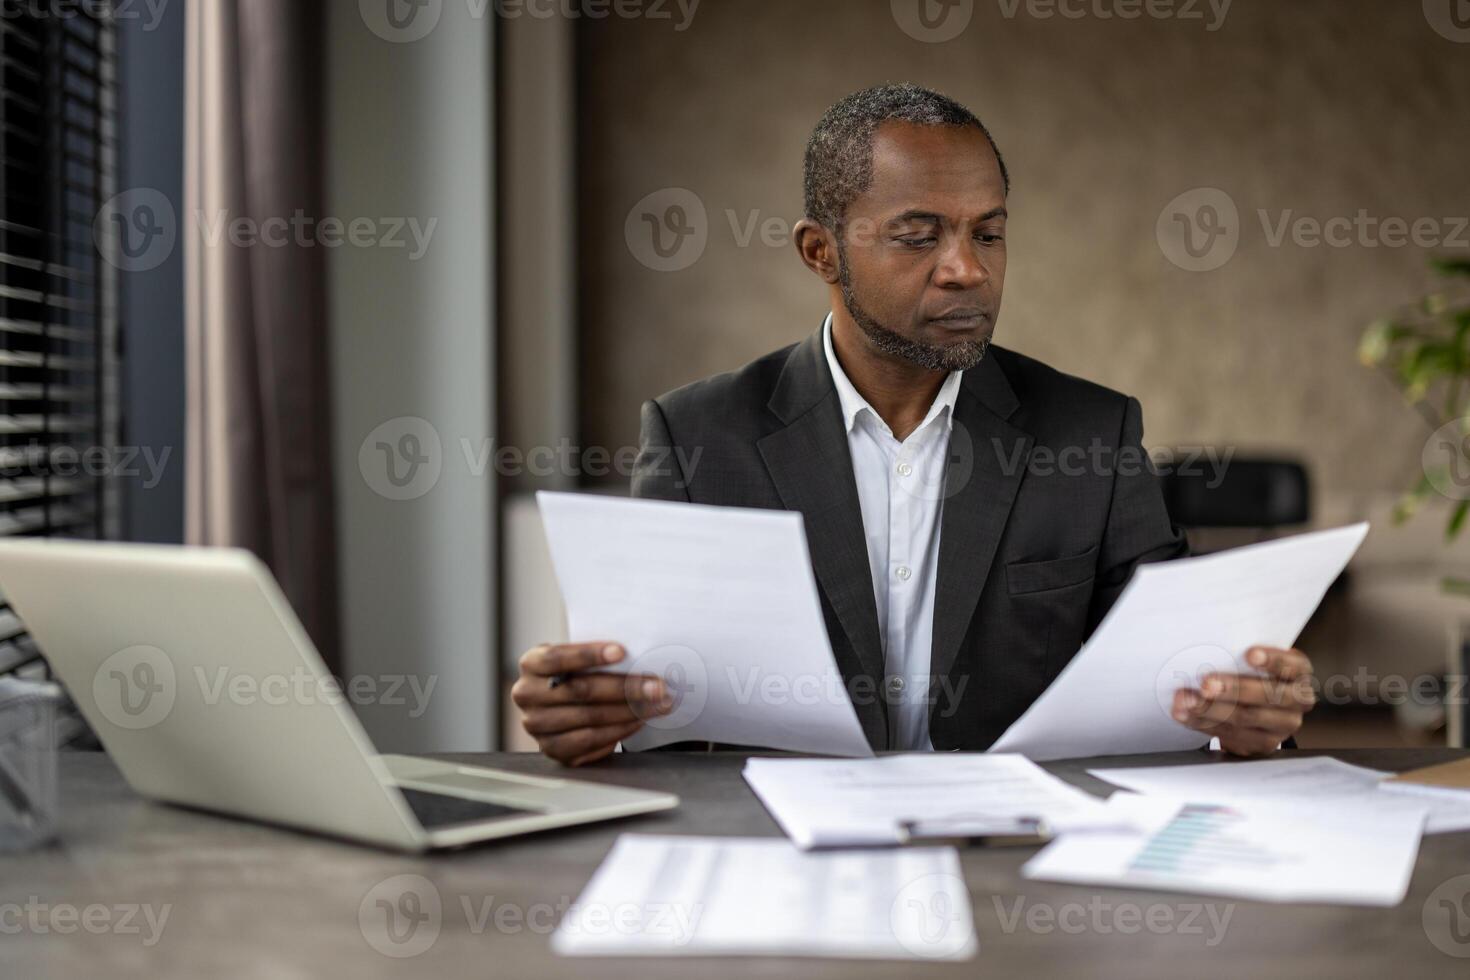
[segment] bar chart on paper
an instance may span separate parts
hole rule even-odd
[[[1231,832],[1243,819],[1234,809],[1218,805],[1188,804],[1135,855],[1127,870],[1133,875],[1191,876],[1207,874],[1221,867],[1267,869],[1279,864],[1280,860],[1261,843]]]
[[[1037,880],[1186,891],[1278,902],[1319,902],[1362,905],[1393,906],[1404,900],[1428,810],[1422,807],[1388,807],[1357,811],[1305,801],[1183,801],[1121,793],[1110,797],[1105,810],[1131,829],[1064,834],[1024,865],[1023,876]]]

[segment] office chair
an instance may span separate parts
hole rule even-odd
[[[1306,524],[1310,519],[1310,481],[1304,464],[1289,460],[1234,457],[1218,472],[1200,467],[1185,466],[1163,472],[1162,479],[1167,508],[1175,523],[1187,529],[1200,528],[1257,529],[1267,538],[1280,528]]]

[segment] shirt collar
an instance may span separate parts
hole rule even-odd
[[[824,348],[828,366],[838,393],[846,431],[851,432],[862,412],[866,410],[875,422],[887,430],[886,424],[851,382],[841,367],[836,356],[832,339],[832,314],[829,312],[823,327]],[[952,415],[963,375],[963,371],[951,371],[938,392],[924,420],[915,431],[920,431],[943,414],[947,428],[952,426]]]

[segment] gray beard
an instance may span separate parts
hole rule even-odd
[[[874,349],[883,354],[903,360],[929,371],[963,371],[972,369],[980,364],[988,351],[989,338],[979,341],[966,340],[952,345],[940,346],[909,339],[884,326],[861,306],[853,289],[846,256],[839,254],[839,280],[845,306]]]

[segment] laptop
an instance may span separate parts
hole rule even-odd
[[[488,840],[673,808],[679,801],[674,795],[377,752],[267,568],[249,552],[231,549],[39,540],[0,541],[0,592],[12,606],[133,789],[151,799],[410,852],[460,847]]]

